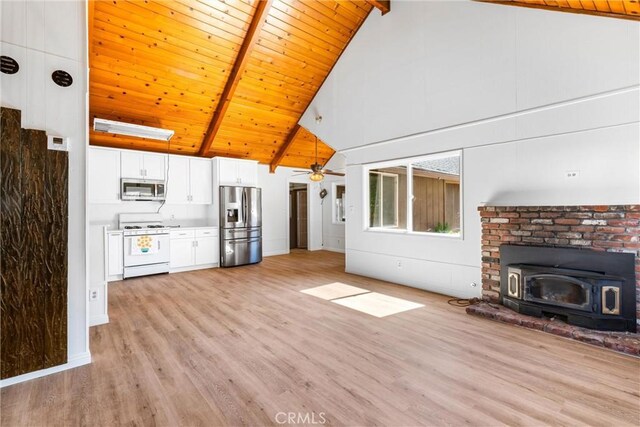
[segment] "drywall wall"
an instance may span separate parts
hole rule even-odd
[[[1,54],[11,56],[19,62],[20,70],[14,75],[0,74],[0,105],[22,110],[22,128],[43,129],[47,134],[68,137],[69,142],[68,300],[68,364],[3,381],[2,386],[44,374],[90,362],[88,334],[86,249],[85,183],[87,132],[86,94],[87,90],[86,26],[85,3],[75,1],[23,1],[0,2],[1,24]],[[64,70],[72,75],[74,81],[71,87],[64,88],[57,86],[51,79],[52,72],[58,69]]]
[[[383,17],[372,13],[345,52],[308,110],[324,116],[319,126],[308,112],[300,122],[347,157],[347,271],[460,297],[480,296],[480,222],[476,207],[482,203],[540,205],[567,204],[619,204],[640,203],[640,23],[630,21],[469,2],[395,2],[393,12]],[[364,164],[456,149],[463,149],[463,238],[365,231]],[[566,179],[566,171],[580,171],[577,178]]]
[[[289,253],[289,183],[303,183],[309,185],[308,209],[309,215],[308,221],[309,225],[308,242],[309,250],[318,250],[323,249],[340,251],[344,250],[344,226],[335,226],[331,225],[330,199],[328,195],[324,200],[320,199],[319,194],[322,188],[326,188],[329,193],[331,192],[331,183],[337,178],[328,176],[320,183],[311,182],[305,174],[301,174],[292,168],[282,167],[277,168],[276,173],[270,174],[268,165],[258,165],[258,186],[262,188],[263,234],[263,252],[264,256],[280,255]]]

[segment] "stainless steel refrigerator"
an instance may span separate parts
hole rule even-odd
[[[261,189],[252,187],[220,186],[220,267],[229,267],[257,263],[262,261],[261,206]]]

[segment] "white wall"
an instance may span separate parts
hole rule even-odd
[[[279,167],[274,174],[269,173],[269,167],[265,165],[258,165],[258,186],[262,188],[263,234],[263,252],[264,256],[280,255],[289,253],[289,183],[302,183],[309,184],[308,203],[309,221],[308,249],[313,250],[327,249],[332,250],[344,250],[344,226],[337,226],[337,231],[330,223],[330,198],[332,177],[326,177],[324,181],[320,183],[311,182],[306,175],[300,175],[295,169],[286,167]],[[324,204],[318,195],[322,188],[326,188],[329,194],[324,200]],[[341,239],[342,246],[338,243],[328,244]]]
[[[308,112],[300,123],[346,155],[348,167],[347,271],[397,282],[460,297],[479,296],[481,287],[470,287],[471,282],[480,283],[480,222],[477,208],[481,203],[540,205],[577,204],[617,204],[640,203],[640,23],[630,21],[469,2],[395,2],[392,12],[382,17],[372,13],[345,52],[309,108],[324,117],[319,126]],[[363,164],[455,149],[463,149],[463,239],[365,231]],[[578,178],[565,179],[565,171],[580,171]]]
[[[1,74],[0,104],[5,107],[15,108],[22,111],[22,127],[44,130],[49,134],[70,137],[69,164],[68,287],[68,363],[62,367],[70,367],[90,362],[87,317],[87,297],[85,190],[85,159],[87,140],[87,117],[86,102],[87,82],[86,27],[85,4],[78,1],[4,1],[0,3],[1,22],[1,53],[15,58],[20,66],[19,73],[12,75]],[[66,88],[58,87],[51,79],[51,73],[59,68],[70,73],[74,80],[73,85]],[[28,374],[21,377],[2,381],[3,386],[15,381],[34,376]],[[59,368],[44,370],[50,372]]]

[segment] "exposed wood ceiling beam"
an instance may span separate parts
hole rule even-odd
[[[255,12],[226,84],[204,138],[199,153],[200,156],[205,156],[209,153],[211,146],[220,127],[234,94],[236,88],[241,79],[244,70],[248,62],[251,51],[258,39],[259,34],[267,16],[270,7],[273,0],[258,0]]]
[[[375,7],[380,10],[382,15],[384,15],[390,11],[390,6],[391,0],[366,0],[367,2]]]
[[[298,124],[297,123],[287,137],[285,143],[281,147],[274,157],[270,164],[270,173],[274,173],[276,169],[281,162],[302,128],[303,127]]]
[[[581,14],[585,14],[613,18],[640,21],[640,16],[636,15],[602,11],[577,8],[571,8],[559,6],[555,6],[539,3],[529,3],[524,1],[512,0],[475,0],[473,1],[495,4],[530,8],[547,10]]]

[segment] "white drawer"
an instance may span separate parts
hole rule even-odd
[[[195,229],[195,234],[196,238],[201,237],[214,237],[218,236],[218,229],[216,228],[204,228],[200,229]]]
[[[195,231],[191,229],[192,230],[171,230],[170,233],[170,238],[172,239],[195,238]]]

